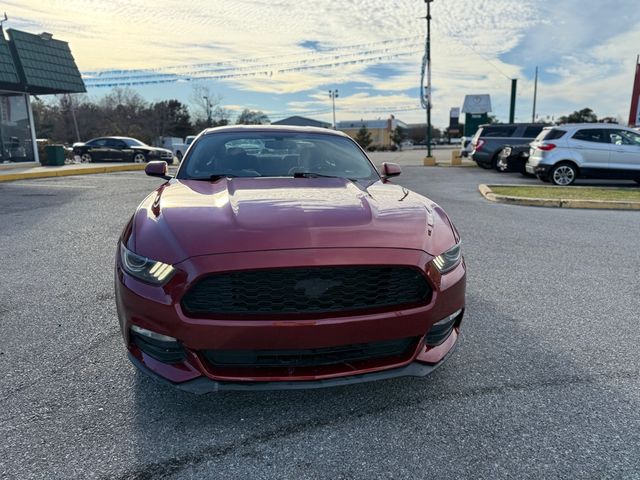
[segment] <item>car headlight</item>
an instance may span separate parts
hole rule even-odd
[[[175,272],[175,268],[168,264],[150,259],[135,253],[131,251],[121,244],[120,247],[120,255],[122,267],[128,274],[142,281],[155,285],[162,285],[169,281]]]
[[[439,255],[433,259],[433,263],[440,273],[446,273],[452,270],[460,263],[462,256],[461,247],[461,243],[457,243],[456,245],[440,255]]]

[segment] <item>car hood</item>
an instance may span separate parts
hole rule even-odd
[[[337,178],[224,178],[214,182],[174,179],[160,187],[141,204],[135,215],[132,238],[128,239],[129,246],[142,255],[169,263],[176,263],[192,256],[253,251],[316,248],[394,248],[423,250],[436,256],[455,243],[452,227],[442,209],[426,198],[394,184],[377,182],[366,189],[348,180]]]

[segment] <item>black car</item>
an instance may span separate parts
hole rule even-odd
[[[73,145],[73,154],[79,156],[83,163],[106,161],[128,162],[143,163],[153,160],[163,160],[169,163],[173,163],[173,153],[169,150],[161,148],[151,147],[136,139],[127,137],[99,137],[91,140],[85,143],[77,143]]]
[[[533,141],[546,125],[543,124],[520,123],[516,124],[493,124],[481,125],[472,139],[473,150],[469,156],[481,167],[488,169],[497,168],[497,162],[502,149],[507,145],[520,144]]]
[[[525,176],[529,176],[525,169],[526,164],[529,157],[530,145],[528,144],[523,144],[521,145],[506,145],[501,151],[498,158],[496,166],[497,170],[503,172],[518,172]]]

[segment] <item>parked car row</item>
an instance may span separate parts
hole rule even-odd
[[[640,183],[640,133],[634,129],[614,124],[591,124],[548,126],[536,124],[486,125],[480,127],[472,141],[473,149],[470,156],[479,166],[505,172],[519,172],[525,175],[536,175],[541,181],[563,186],[571,185],[580,178],[630,180]],[[535,138],[529,138],[537,131]]]

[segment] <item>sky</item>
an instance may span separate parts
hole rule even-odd
[[[149,102],[173,98],[189,103],[196,84],[204,86],[220,98],[220,104],[236,114],[244,108],[263,110],[274,121],[294,114],[332,122],[330,90],[339,89],[335,112],[338,121],[385,118],[391,114],[408,123],[425,122],[425,111],[420,108],[420,76],[426,29],[424,0],[317,0],[311,1],[271,0],[9,0],[1,3],[9,18],[4,27],[38,33],[44,30],[69,43],[80,71],[86,74],[87,86],[108,78],[172,81],[131,86]],[[589,106],[601,117],[614,116],[627,121],[636,59],[640,51],[640,11],[635,0],[434,0],[432,4],[432,44],[433,124],[446,127],[451,107],[461,107],[466,94],[490,94],[495,117],[504,122],[508,121],[511,78],[519,79],[515,121],[531,121],[535,67],[540,71],[537,111],[540,119],[552,119]],[[109,87],[88,86],[88,95],[95,100],[109,92]]]

